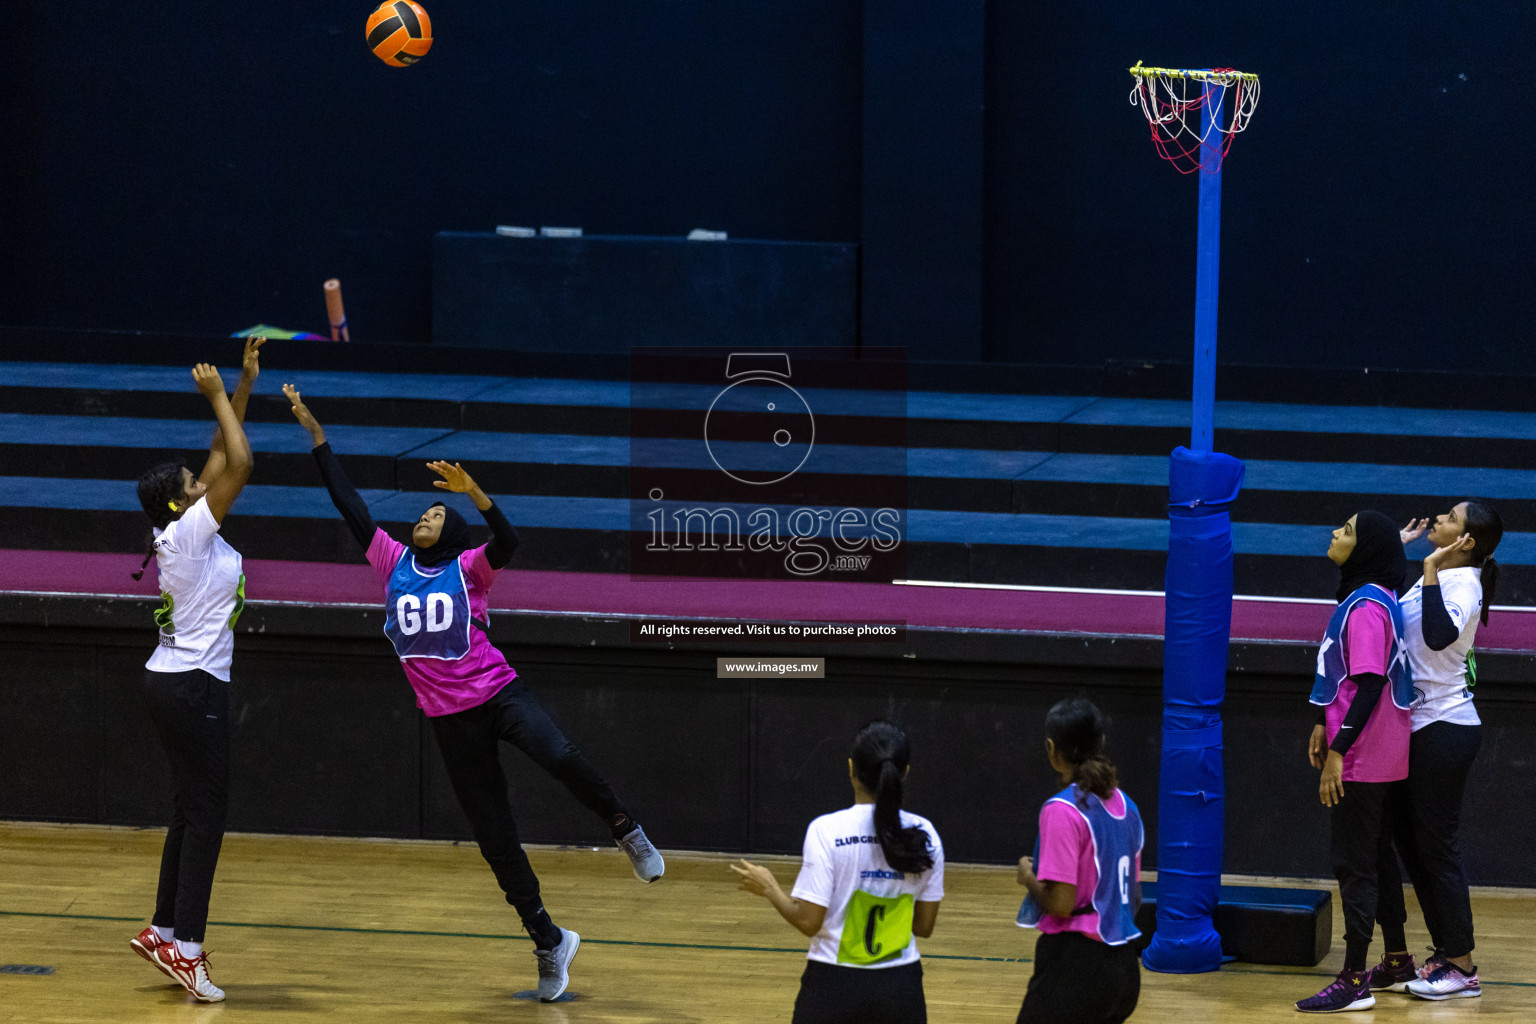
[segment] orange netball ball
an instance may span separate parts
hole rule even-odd
[[[385,0],[367,19],[365,30],[368,48],[386,64],[396,67],[408,67],[426,55],[432,44],[431,23],[426,11],[412,0]]]

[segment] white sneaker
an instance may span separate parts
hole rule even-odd
[[[647,838],[643,830],[637,826],[634,830],[615,842],[624,851],[631,861],[635,876],[640,880],[648,883],[656,881],[663,876],[665,870],[664,859]]]
[[[162,945],[154,954],[157,965],[189,991],[199,1002],[216,1002],[224,1000],[226,994],[211,982],[207,969],[208,955],[204,952],[193,958],[186,958],[179,955],[174,942]]]
[[[562,939],[559,945],[549,950],[534,949],[539,977],[537,990],[540,1001],[553,1002],[566,990],[568,983],[568,968],[580,945],[580,936],[573,931],[561,929]]]
[[[1406,990],[1412,995],[1428,1000],[1442,1000],[1460,998],[1478,997],[1483,995],[1475,966],[1470,974],[1464,973],[1452,963],[1446,961],[1441,963],[1426,977],[1408,983]]]

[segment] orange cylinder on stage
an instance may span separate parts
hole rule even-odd
[[[334,278],[324,281],[324,291],[327,310],[330,323],[332,340],[350,341],[347,326],[339,280]]]

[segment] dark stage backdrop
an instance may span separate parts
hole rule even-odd
[[[1154,157],[1140,113],[1127,103],[1130,63],[1236,66],[1262,75],[1263,98],[1225,173],[1221,343],[1225,361],[1308,366],[1504,370],[1531,335],[1532,96],[1525,83],[1536,5],[1497,2],[1364,4],[1165,1],[1142,4],[961,2],[868,4],[859,0],[635,4],[628,0],[429,3],[438,42],[418,68],[388,69],[364,50],[361,27],[369,6],[272,0],[260,10],[175,0],[145,6],[66,0],[12,0],[0,115],[0,323],[218,334],[260,322],[323,330],[320,280],[340,276],[357,340],[429,341],[431,236],[439,230],[488,230],[498,223],[578,225],[601,235],[681,235],[695,227],[727,229],[736,238],[861,243],[864,342],[908,346],[914,358],[1069,363],[1185,358],[1191,337],[1196,186]]]
[[[699,3],[426,0],[436,39],[424,62],[407,70],[387,67],[366,50],[363,25],[374,4],[274,0],[254,9],[177,0],[146,6],[71,0],[15,0],[5,8],[15,47],[0,74],[11,82],[3,112],[5,268],[17,285],[0,289],[0,322],[223,333],[261,322],[324,333],[323,278],[341,278],[354,341],[428,341],[430,326],[430,247],[437,230],[491,230],[498,224],[581,226],[590,234],[685,235],[695,227],[724,229],[741,238],[840,241],[858,238],[860,6],[851,0]]]

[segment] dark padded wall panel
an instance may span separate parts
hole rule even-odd
[[[857,344],[857,245],[740,240],[713,242],[657,237],[511,238],[481,233],[443,232],[433,242],[433,340],[443,345],[539,351],[627,353],[632,346],[851,346]]]
[[[416,836],[421,830],[419,747],[420,713],[402,671],[382,640],[376,644],[358,640],[335,646],[322,641],[276,644],[241,652],[231,679],[231,710],[236,726],[231,762],[231,827],[253,831],[290,831],[358,835]]]
[[[1463,812],[1463,849],[1468,877],[1473,880],[1530,886],[1536,879],[1530,854],[1536,831],[1529,814],[1512,810],[1536,806],[1536,778],[1529,769],[1536,752],[1531,705],[1496,699],[1482,703],[1483,734],[1481,750],[1470,777]]]
[[[1266,687],[1256,687],[1247,679],[1231,682],[1223,711],[1227,815],[1224,863],[1263,866],[1252,873],[1330,877],[1332,872],[1329,850],[1329,817],[1317,794],[1316,774],[1306,763],[1306,743],[1316,716],[1298,702],[1294,679]]]
[[[152,769],[162,758],[162,748],[143,700],[142,679],[153,629],[135,636],[126,634],[105,637],[106,643],[94,647],[97,671],[92,685],[101,744],[89,761],[92,787],[99,793],[100,821],[112,824],[161,826],[168,824],[172,808],[171,789],[164,776]]]
[[[617,658],[611,653],[554,660],[546,649],[524,653],[512,648],[508,658],[567,737],[586,753],[633,815],[659,843],[679,848],[748,849],[749,763],[745,739],[749,730],[749,698],[745,686],[715,681],[712,657],[706,669],[697,659]],[[517,749],[503,745],[502,761],[520,834],[529,842],[606,844],[611,841],[605,825]],[[425,834],[436,838],[467,838],[470,830],[455,800],[430,730],[424,730]]]
[[[102,717],[96,695],[98,647],[68,645],[51,638],[34,637],[32,642],[18,647],[4,645],[4,683],[0,687],[0,755],[5,767],[0,772],[0,817],[56,817],[90,821],[101,815],[95,770],[102,741]]]

